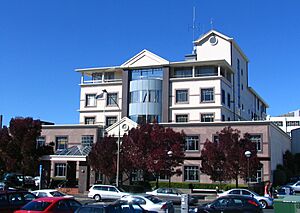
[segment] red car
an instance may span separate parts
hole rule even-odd
[[[32,201],[28,203],[19,210],[15,211],[15,213],[28,213],[32,212],[39,213],[37,212],[44,213],[71,213],[76,212],[74,211],[82,205],[77,201],[72,198],[58,197],[42,197],[44,198],[39,198]]]

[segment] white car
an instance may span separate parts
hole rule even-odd
[[[296,181],[298,182],[286,184],[289,186],[296,192],[300,192],[300,181]]]
[[[119,199],[127,195],[130,195],[122,189],[112,185],[108,185],[94,184],[89,190],[88,197],[96,200],[97,201],[104,199],[114,200]]]
[[[174,213],[174,207],[172,202],[170,201],[165,201],[165,202],[156,197],[152,195],[145,194],[143,195],[129,195],[124,197],[119,200],[123,201],[127,201],[129,203],[133,204],[137,204],[141,206],[144,209],[148,211],[154,211],[159,213],[163,213],[167,212],[170,213]]]
[[[260,203],[262,208],[266,208],[274,206],[273,205],[273,199],[269,197],[267,197],[261,196],[256,193],[246,189],[242,189],[236,188],[238,189],[232,189],[219,194],[218,193],[218,197],[221,197],[227,195],[237,195],[250,196],[256,199]]]
[[[67,195],[54,189],[40,189],[42,190],[37,190],[30,192],[32,193],[38,197],[38,198],[43,197],[64,197],[71,198],[75,197],[71,195]]]

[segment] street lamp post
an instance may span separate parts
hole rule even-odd
[[[117,163],[116,168],[117,166],[116,171],[116,185],[118,188],[119,184],[119,176],[120,168],[119,170],[120,164],[120,123],[118,126],[118,132],[117,149]],[[115,103],[119,110],[119,120],[121,120],[121,110],[118,103],[117,103],[115,99],[111,98],[111,100]],[[101,91],[104,91],[102,92],[108,94],[107,90],[105,89]]]
[[[251,154],[253,154],[249,151],[245,151],[245,153],[244,153],[247,159],[247,165],[248,163],[247,167],[247,171],[248,169],[247,175],[248,177],[247,176],[248,182],[247,180],[248,184],[248,188],[249,188],[250,174],[250,163],[249,165]]]
[[[169,182],[168,185],[170,189],[171,184],[171,180],[172,166],[171,168],[172,163],[171,159],[173,155],[173,153],[171,150],[167,152],[167,156],[168,154],[170,164],[169,165],[169,172],[170,170],[169,175]]]

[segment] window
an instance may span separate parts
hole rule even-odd
[[[174,78],[179,78],[192,77],[192,67],[177,67],[179,68],[174,68]]]
[[[263,172],[263,168],[261,168],[257,170],[256,176],[252,177],[251,176],[250,182],[254,183],[258,183],[262,182]]]
[[[281,121],[272,121],[275,125],[279,126],[283,126],[283,122]]]
[[[219,136],[217,135],[213,135],[213,142],[215,143],[219,143]]]
[[[226,100],[225,94],[225,90],[222,89],[221,94],[222,104],[225,104],[225,98]]]
[[[97,81],[102,81],[102,73],[93,73],[92,76],[92,80]]]
[[[182,115],[176,115],[176,122],[188,122],[188,115],[186,114]]]
[[[115,93],[108,93],[107,96],[106,105],[109,106],[117,106],[118,100],[117,95],[119,94]]]
[[[228,193],[228,194],[239,195],[241,194],[240,190],[233,190]]]
[[[289,126],[300,126],[300,121],[287,121],[286,125]]]
[[[187,136],[185,139],[185,150],[188,151],[198,151],[199,149],[199,136]]]
[[[198,181],[199,179],[199,170],[198,166],[184,166],[184,181]]]
[[[165,174],[166,173],[161,173],[159,176],[159,180],[169,180],[169,175]]]
[[[81,138],[81,143],[83,147],[89,146],[93,146],[92,145],[94,141],[94,136],[92,135],[83,135]]]
[[[140,91],[136,91],[130,92],[130,99],[129,97],[130,103],[143,103],[148,102],[157,103],[161,102],[161,97],[160,93],[162,93],[158,90],[138,90]]]
[[[223,113],[221,116],[221,121],[225,121],[225,115]]]
[[[95,117],[85,117],[85,124],[95,124]]]
[[[37,136],[36,142],[36,146],[39,147],[45,146],[46,140],[45,136],[39,136],[38,138]]]
[[[214,89],[212,88],[204,88],[206,89],[201,89],[201,102],[213,102],[214,100]]]
[[[176,103],[188,103],[188,90],[186,89],[184,90],[176,90]]]
[[[111,126],[113,124],[117,122],[117,117],[115,116],[109,116],[111,117],[106,117],[106,126]]]
[[[56,163],[55,166],[55,176],[59,176],[64,177],[66,176],[66,163]]]
[[[250,135],[250,139],[252,143],[253,142],[256,143],[257,151],[262,151],[262,142],[261,135]]]
[[[96,94],[86,94],[86,101],[85,106],[88,107],[92,107],[96,106]]]
[[[106,72],[104,76],[105,80],[111,80],[115,79],[115,73],[113,72],[107,72],[107,74]]]
[[[65,149],[67,148],[68,138],[67,136],[57,136],[56,139],[56,150],[60,150]]]
[[[143,170],[134,170],[131,174],[131,180],[134,181],[143,181],[143,174],[144,176]]]
[[[149,79],[161,79],[163,75],[163,69],[161,68],[150,68],[148,69],[142,69],[132,70],[132,71],[128,73],[131,74],[131,80]]]
[[[195,77],[208,76],[217,76],[218,74],[218,72],[217,67],[196,67],[195,72]]]
[[[214,114],[212,113],[209,113],[205,114],[201,114],[201,122],[214,122]]]
[[[231,97],[229,93],[227,93],[227,105],[230,109],[231,105]]]

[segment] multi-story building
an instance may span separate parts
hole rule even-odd
[[[204,122],[250,120],[265,120],[267,104],[248,84],[248,59],[234,40],[216,31],[212,30],[194,42],[195,47],[193,55],[188,55],[184,61],[170,62],[146,50],[142,51],[124,63],[120,66],[78,69],[76,71],[82,73],[80,100],[80,124],[87,124],[93,123],[108,126],[126,116],[137,123],[148,122],[170,123],[183,122]]]
[[[269,120],[273,122],[278,126],[285,132],[290,136],[291,136],[291,131],[295,129],[300,128],[300,110],[298,109],[299,110],[292,111],[288,113],[282,115],[276,116],[272,116],[268,115],[267,118],[267,120]]]
[[[193,54],[187,55],[184,61],[170,62],[146,50],[142,51],[124,63],[119,66],[79,69],[75,70],[81,74],[80,95],[79,124],[72,127],[67,125],[61,126],[43,127],[42,135],[55,143],[56,154],[50,156],[46,156],[42,159],[52,161],[45,164],[51,166],[50,173],[52,178],[58,175],[68,177],[68,164],[77,172],[70,173],[79,180],[79,187],[81,191],[87,190],[89,184],[94,183],[96,176],[83,158],[88,154],[82,151],[84,141],[92,136],[95,143],[96,137],[103,137],[105,132],[109,135],[121,136],[131,128],[145,122],[157,122],[164,126],[172,128],[176,131],[184,131],[186,135],[185,161],[182,167],[183,175],[179,177],[172,177],[172,181],[210,182],[209,177],[200,173],[200,153],[206,139],[214,141],[216,134],[225,127],[231,126],[240,130],[242,134],[247,133],[251,134],[253,142],[257,143],[258,156],[263,166],[253,181],[258,182],[272,179],[272,173],[277,164],[282,164],[282,154],[287,150],[291,149],[290,139],[284,132],[270,121],[265,121],[267,104],[248,84],[248,59],[233,39],[226,36],[216,31],[212,30],[194,42],[195,46]],[[63,145],[66,149],[60,150]]]

